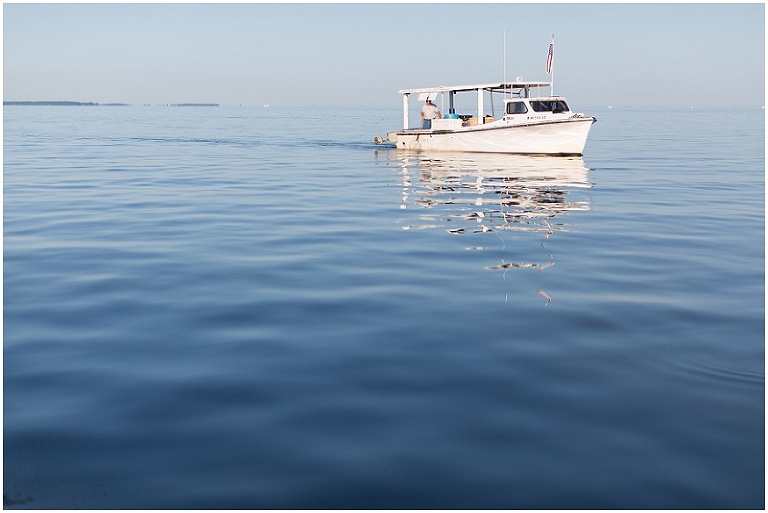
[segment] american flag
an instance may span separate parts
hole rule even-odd
[[[553,57],[554,37],[553,38],[549,46],[546,67],[546,73],[551,75]]]

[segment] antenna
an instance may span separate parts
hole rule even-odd
[[[506,89],[507,78],[506,69],[506,31],[504,31],[503,34],[503,81],[505,85],[504,88]]]

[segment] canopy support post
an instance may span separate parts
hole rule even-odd
[[[482,88],[478,88],[477,91],[477,102],[478,120],[478,124],[484,124],[484,116],[483,112],[484,108],[483,102],[484,98],[484,92]]]
[[[409,127],[408,101],[409,93],[405,93],[403,96],[403,130],[407,130]]]

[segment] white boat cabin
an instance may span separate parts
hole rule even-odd
[[[418,100],[422,103],[428,98],[434,102],[441,95],[440,107],[442,118],[433,120],[429,131],[454,130],[464,127],[474,127],[497,121],[493,116],[483,114],[487,107],[485,103],[485,92],[490,93],[492,103],[494,94],[502,94],[504,107],[502,115],[508,118],[525,115],[524,119],[517,119],[521,121],[545,120],[547,114],[572,114],[565,99],[557,96],[541,96],[537,95],[540,88],[550,88],[551,82],[524,81],[519,77],[515,82],[494,83],[460,86],[443,86],[427,88],[403,89],[398,91],[403,97],[403,130],[413,131],[422,129],[409,127],[409,102],[411,94],[418,94]],[[476,114],[460,114],[456,112],[455,97],[457,93],[474,93],[476,97]]]

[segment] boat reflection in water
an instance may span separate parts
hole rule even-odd
[[[542,271],[555,265],[555,261],[546,244],[554,234],[570,231],[563,217],[571,212],[591,210],[587,192],[591,185],[588,180],[588,170],[581,157],[562,157],[499,155],[472,153],[436,153],[387,154],[388,166],[399,166],[402,177],[403,191],[401,209],[418,209],[420,214],[404,216],[400,221],[405,229],[443,229],[453,235],[468,235],[474,244],[465,248],[471,250],[482,250],[501,247],[503,255],[512,252],[502,233],[512,231],[520,232],[513,251],[516,256],[532,257],[529,261],[501,261],[485,268],[506,272],[510,269],[537,269]],[[536,293],[549,304],[552,298],[543,290],[537,288]],[[535,246],[535,253],[525,253],[531,249],[517,246]],[[493,240],[482,234],[492,234]],[[524,244],[534,239],[536,244]]]

